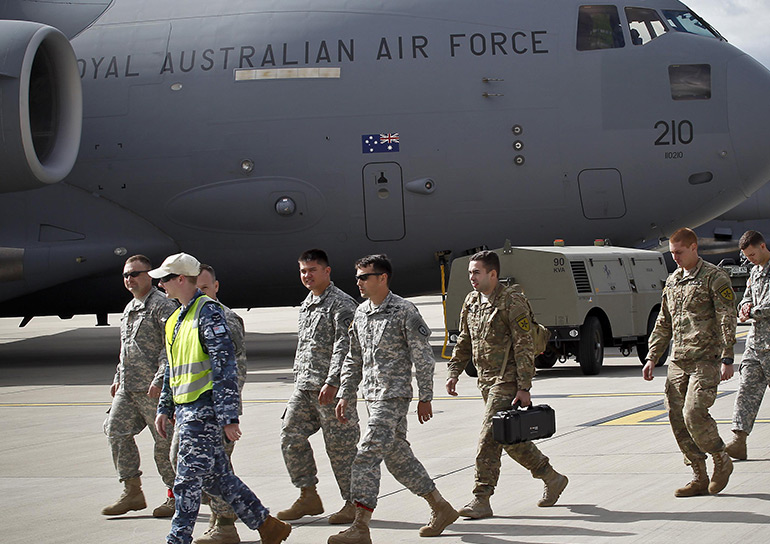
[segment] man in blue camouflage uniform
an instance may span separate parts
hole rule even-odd
[[[419,391],[418,419],[421,424],[432,418],[433,379],[435,360],[429,341],[430,331],[414,305],[391,292],[389,286],[393,267],[385,255],[371,255],[356,262],[356,278],[360,293],[367,300],[357,308],[350,330],[350,348],[343,364],[336,414],[340,422],[347,423],[358,386],[361,382],[369,416],[366,431],[352,466],[351,496],[356,505],[355,520],[350,528],[328,539],[328,544],[371,544],[369,525],[379,492],[380,466],[383,460],[387,468],[400,483],[429,503],[432,513],[429,523],[418,531],[421,536],[436,536],[457,519],[458,513],[441,495],[422,464],[416,459],[407,440],[407,415],[412,397],[412,367],[414,367]]]
[[[152,285],[152,280],[147,273],[152,267],[149,259],[143,255],[135,255],[126,260],[123,272],[124,286],[134,297],[126,306],[121,319],[121,346],[119,364],[110,390],[113,400],[104,428],[112,451],[113,460],[119,477],[125,488],[123,493],[117,502],[104,508],[101,514],[111,516],[146,508],[146,502],[141,487],[140,455],[134,437],[146,427],[150,428],[155,443],[154,452],[155,464],[168,490],[167,500],[153,511],[154,517],[170,517],[174,511],[174,500],[171,490],[174,480],[174,470],[169,457],[170,441],[155,432],[154,420],[162,385],[166,362],[164,339],[165,322],[177,307],[176,303],[168,299]]]
[[[701,259],[698,255],[697,235],[690,229],[684,228],[673,233],[668,243],[670,252],[678,267],[667,279],[662,295],[662,303],[654,329],[650,335],[647,361],[643,369],[644,380],[652,380],[655,365],[670,344],[671,352],[665,387],[665,392],[670,424],[687,465],[691,466],[694,476],[692,481],[673,492],[677,498],[719,493],[727,485],[733,466],[709,409],[715,401],[719,382],[732,378],[736,322],[735,297],[728,274],[723,270]],[[706,455],[711,453],[714,463],[714,472],[710,480],[706,470]]]
[[[209,527],[203,535],[194,540],[194,544],[237,544],[241,541],[235,525],[237,516],[228,503],[217,496],[210,497],[204,494],[203,501],[208,503],[212,512],[209,521]],[[245,332],[243,320],[238,314],[220,302],[226,321],[234,348],[237,367],[238,390],[242,394],[247,375],[247,358],[245,344]],[[198,288],[207,296],[213,300],[219,302],[218,295],[220,285],[213,267],[206,264],[201,264],[201,270],[196,283]],[[224,440],[224,449],[231,462],[236,441]],[[172,444],[173,457],[175,464],[179,446],[179,434],[175,432]],[[239,416],[243,414],[242,399],[239,399]]]
[[[331,270],[326,253],[318,248],[303,252],[298,261],[301,281],[310,292],[300,307],[298,322],[298,343],[294,362],[295,390],[288,403],[283,419],[281,442],[283,457],[293,484],[301,490],[299,498],[287,509],[276,513],[280,520],[295,520],[307,515],[319,515],[325,510],[315,487],[318,481],[316,465],[308,438],[322,428],[327,453],[345,505],[342,509],[329,517],[329,524],[351,523],[355,516],[355,508],[350,497],[351,465],[356,454],[360,431],[354,398],[348,412],[348,423],[342,424],[335,416],[335,399],[340,383],[342,364],[349,347],[348,329],[357,305],[356,301],[333,284],[330,277]]]
[[[232,442],[241,438],[238,415],[240,398],[238,390],[236,365],[233,345],[221,306],[197,289],[196,281],[201,265],[193,256],[181,253],[167,258],[160,268],[150,271],[151,276],[159,279],[169,298],[176,298],[182,305],[168,320],[165,333],[168,362],[155,424],[159,433],[165,435],[168,421],[175,419],[179,435],[179,452],[174,490],[176,509],[166,544],[191,544],[192,533],[199,509],[202,489],[212,496],[219,496],[229,503],[239,518],[250,528],[259,531],[263,544],[278,544],[288,537],[291,526],[271,516],[255,495],[233,472],[223,446],[222,435]]]
[[[733,439],[726,445],[726,452],[735,459],[747,459],[747,436],[751,433],[766,389],[770,384],[770,252],[763,237],[759,232],[751,230],[744,233],[739,242],[740,248],[746,258],[754,265],[751,271],[746,290],[739,306],[739,314],[738,318],[741,322],[752,321],[740,367],[740,383],[735,402],[732,425]]]
[[[533,324],[529,303],[518,287],[507,287],[499,282],[500,264],[498,255],[491,251],[482,251],[472,256],[469,265],[469,277],[473,290],[465,299],[460,316],[460,334],[448,366],[447,393],[457,396],[456,386],[460,375],[472,359],[478,371],[478,386],[485,404],[485,409],[475,463],[475,482],[472,501],[458,512],[462,516],[477,519],[489,518],[493,515],[490,500],[499,479],[502,450],[529,471],[535,477],[544,481],[544,495],[537,504],[542,507],[554,506],[569,480],[554,470],[547,457],[530,441],[504,446],[493,439],[492,418],[499,411],[507,409],[515,402],[525,407],[531,405],[530,390],[535,370],[533,337],[530,331]]]

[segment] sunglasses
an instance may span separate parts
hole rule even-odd
[[[384,272],[373,272],[371,273],[366,273],[360,274],[355,276],[356,281],[366,281],[369,277],[374,276],[379,276],[385,274]]]
[[[179,274],[169,274],[159,279],[159,283],[166,283],[170,281],[175,278],[179,277]]]
[[[126,272],[122,273],[122,278],[127,279],[130,277],[135,278],[139,276],[140,274],[148,272],[148,270],[142,270],[138,271]]]

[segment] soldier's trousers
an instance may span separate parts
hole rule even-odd
[[[492,495],[499,479],[501,463],[501,456],[503,450],[518,463],[530,471],[533,477],[538,478],[544,477],[550,465],[549,460],[532,442],[524,442],[517,444],[503,445],[493,439],[492,418],[496,412],[510,408],[518,390],[516,383],[507,382],[497,383],[497,378],[487,379],[478,379],[478,384],[485,406],[475,464],[475,482],[473,493],[478,496],[488,496]]]
[[[718,432],[716,423],[709,413],[709,409],[716,399],[718,385],[721,379],[720,364],[718,358],[711,361],[673,361],[669,362],[665,393],[669,419],[675,437],[688,465],[706,459],[706,453],[717,453],[723,451],[725,446]]]
[[[171,437],[163,438],[156,432],[154,422],[158,403],[158,399],[151,398],[144,392],[127,392],[119,388],[113,399],[109,413],[104,425],[104,430],[109,442],[114,463],[120,480],[124,481],[141,476],[139,451],[134,437],[148,426],[154,440],[154,458],[157,469],[167,487],[171,488],[174,482],[174,469],[169,457]]]
[[[219,517],[230,518],[236,518],[236,515],[231,506],[219,496],[209,496],[209,505],[213,514]],[[171,457],[173,465],[176,466],[178,462],[179,442],[179,435],[178,428],[175,426],[171,449]],[[225,440],[224,431],[222,434],[223,446],[228,458],[232,471],[232,456],[235,446],[235,442]]]
[[[765,391],[770,384],[770,351],[764,350],[756,350],[751,347],[747,347],[744,352],[740,368],[740,383],[735,402],[732,423],[732,430],[740,430],[750,434],[753,428]]]
[[[352,465],[351,495],[353,500],[371,509],[376,507],[380,484],[381,470],[380,466],[383,460],[389,472],[403,485],[416,495],[423,496],[430,493],[435,489],[435,485],[422,464],[416,459],[406,438],[407,432],[407,415],[411,401],[408,397],[366,402],[369,417],[366,430]]]
[[[177,406],[175,416],[179,434],[179,449],[176,480],[173,487],[176,507],[167,541],[168,544],[191,544],[194,525],[200,508],[201,490],[205,490],[210,496],[219,496],[230,504],[236,514],[249,528],[256,530],[265,520],[269,513],[256,496],[233,472],[223,446],[222,429],[218,423],[210,397],[204,397],[191,403]]]
[[[295,389],[287,405],[283,420],[281,436],[281,447],[284,461],[294,486],[301,488],[317,485],[317,468],[308,438],[321,428],[330,463],[343,499],[350,500],[351,466],[356,455],[358,442],[360,435],[359,420],[355,401],[350,402],[347,413],[348,422],[344,424],[338,421],[335,415],[335,403],[321,406],[318,400],[319,391]]]

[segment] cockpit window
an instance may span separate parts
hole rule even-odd
[[[685,10],[663,10],[662,12],[672,29],[680,32],[684,32],[704,36],[720,39],[724,39],[715,29],[704,20],[693,12]]]
[[[629,27],[632,45],[644,45],[659,36],[668,31],[663,21],[656,11],[652,9],[627,7],[625,11]]]
[[[602,5],[598,6],[581,6],[579,9],[577,35],[577,49],[581,51],[602,49],[621,48],[625,46],[625,41],[617,8],[610,5]]]

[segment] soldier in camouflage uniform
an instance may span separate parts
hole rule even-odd
[[[343,363],[336,413],[339,420],[347,424],[359,384],[363,381],[363,394],[369,415],[366,431],[352,466],[351,495],[357,507],[353,524],[349,529],[329,538],[328,544],[371,544],[369,525],[377,500],[380,481],[380,466],[383,460],[387,468],[400,483],[429,502],[432,513],[429,523],[420,529],[419,536],[436,536],[457,519],[458,514],[440,494],[424,467],[415,457],[407,440],[407,415],[412,396],[412,369],[414,365],[419,394],[418,419],[421,424],[432,418],[432,387],[435,361],[429,341],[430,331],[414,305],[388,290],[393,268],[386,255],[372,255],[356,261],[357,282],[361,295],[367,300],[357,308],[350,330],[350,349]]]
[[[152,280],[147,273],[152,267],[148,258],[142,255],[135,255],[126,260],[123,272],[124,284],[134,297],[127,305],[121,318],[121,347],[119,363],[110,391],[113,401],[104,427],[112,452],[113,460],[119,476],[125,487],[123,494],[117,502],[103,509],[101,514],[111,516],[145,508],[146,502],[141,487],[141,476],[139,451],[133,437],[149,426],[155,443],[154,457],[157,468],[168,489],[168,498],[152,512],[154,517],[170,517],[174,510],[172,489],[174,478],[174,472],[169,456],[170,441],[155,432],[154,422],[166,361],[163,332],[166,320],[176,308],[177,304],[169,300],[152,285]]]
[[[201,264],[192,256],[181,253],[167,258],[160,268],[150,271],[151,276],[159,279],[169,298],[176,298],[182,305],[167,321],[165,335],[168,362],[155,424],[159,434],[165,435],[168,421],[175,419],[179,436],[179,451],[174,489],[176,509],[166,544],[191,544],[193,530],[200,506],[201,490],[225,500],[248,527],[259,531],[263,544],[278,544],[289,536],[291,526],[273,517],[249,488],[234,474],[223,445],[222,435],[231,441],[240,440],[239,413],[240,396],[237,381],[237,370],[232,340],[221,305],[204,295],[195,285]]]
[[[195,544],[237,544],[241,541],[235,525],[236,514],[227,502],[219,497],[209,497],[209,504],[212,512],[209,522],[209,527],[205,533],[194,541]],[[226,321],[234,348],[237,367],[237,379],[239,392],[242,394],[247,375],[247,358],[245,346],[245,332],[243,320],[238,314],[220,302]],[[197,287],[207,296],[213,300],[218,301],[219,282],[213,267],[202,263],[200,273],[197,279]],[[235,441],[224,440],[224,446],[225,452],[231,461],[235,445]],[[175,433],[171,451],[178,452],[178,433]],[[239,397],[239,416],[243,414],[242,398]]]
[[[328,257],[323,250],[313,249],[303,252],[298,261],[301,281],[310,291],[300,308],[298,323],[298,343],[294,362],[295,390],[288,403],[283,419],[281,446],[284,460],[293,484],[301,490],[300,497],[287,509],[276,513],[280,520],[295,520],[307,515],[318,515],[325,511],[316,489],[317,469],[308,437],[322,429],[327,453],[345,505],[342,509],[329,517],[329,524],[351,523],[355,516],[355,508],[350,497],[350,485],[351,465],[356,454],[360,431],[354,397],[349,412],[349,423],[343,424],[335,418],[335,399],[340,383],[342,364],[349,347],[348,329],[357,305],[355,300],[331,283]]]
[[[753,319],[752,326],[746,341],[746,346],[740,366],[740,384],[735,402],[732,429],[735,436],[726,447],[726,452],[732,457],[738,459],[747,459],[747,437],[751,432],[766,389],[770,384],[770,253],[762,235],[756,231],[747,231],[740,239],[739,245],[746,258],[754,265],[751,271],[746,290],[739,306],[739,319],[742,323]]]
[[[665,392],[670,424],[687,465],[691,465],[694,475],[693,480],[675,491],[675,496],[684,497],[718,493],[726,486],[733,469],[732,463],[709,410],[716,398],[719,383],[732,377],[736,323],[735,298],[728,273],[698,257],[697,235],[690,229],[685,228],[674,232],[669,241],[669,249],[678,267],[667,279],[662,296],[662,303],[654,329],[649,338],[649,349],[643,373],[644,380],[652,380],[655,365],[670,344],[671,350]],[[706,454],[712,454],[715,468],[710,482],[706,469]]]
[[[478,520],[493,516],[490,500],[499,479],[502,451],[531,472],[532,477],[544,480],[544,495],[537,505],[542,507],[554,505],[568,483],[568,479],[553,469],[548,459],[531,441],[504,446],[493,439],[492,418],[496,412],[510,408],[515,401],[525,407],[531,405],[530,390],[535,370],[533,340],[529,330],[532,324],[529,305],[523,293],[499,283],[500,264],[498,255],[491,251],[481,251],[470,258],[469,275],[473,290],[465,299],[460,317],[460,334],[448,367],[447,392],[453,396],[457,395],[456,387],[459,377],[471,359],[478,370],[478,385],[485,403],[485,409],[476,458],[474,499],[459,511],[460,515]]]

